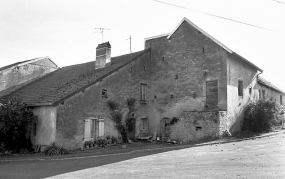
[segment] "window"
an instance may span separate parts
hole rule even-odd
[[[238,80],[238,96],[244,97],[243,96],[243,81],[242,80]]]
[[[280,105],[283,105],[282,96],[281,94],[280,97]]]
[[[265,90],[262,90],[263,101],[264,99],[265,101]]]
[[[196,127],[196,131],[202,131],[202,127]]]
[[[210,81],[206,82],[206,108],[210,109],[213,108],[217,108],[218,106],[218,80],[213,80],[215,81]]]
[[[250,87],[249,89],[249,93],[251,96],[252,92],[252,87]]]
[[[107,98],[107,90],[106,89],[102,89],[102,96],[103,98]]]
[[[145,101],[146,99],[146,86],[148,85],[141,83],[140,86],[140,99],[141,101]]]

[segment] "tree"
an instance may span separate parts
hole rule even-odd
[[[116,128],[120,133],[122,137],[123,143],[128,143],[128,135],[126,127],[123,122],[123,116],[122,111],[119,107],[119,104],[113,100],[108,100],[107,103],[107,105],[109,109],[111,118],[115,123]],[[128,108],[128,112],[126,122],[127,123],[133,118],[131,114],[132,113],[135,111],[135,101],[137,101],[133,98],[128,98],[126,102]]]
[[[36,120],[31,110],[18,98],[14,98],[9,100],[0,105],[0,145],[9,150],[14,150],[18,151],[22,149],[27,149],[31,148],[31,144],[30,140],[26,137],[32,126],[32,125]]]

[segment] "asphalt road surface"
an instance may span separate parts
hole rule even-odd
[[[141,152],[129,154],[101,157],[85,157],[76,159],[58,160],[51,160],[31,162],[9,162],[0,164],[0,178],[42,178],[46,177],[57,178],[117,178],[181,178],[244,178],[252,179],[267,178],[285,178],[285,134],[279,134],[277,135],[258,139],[215,145],[196,147],[170,151],[161,153],[155,152]]]

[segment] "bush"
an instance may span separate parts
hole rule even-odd
[[[58,146],[56,143],[52,143],[51,145],[46,147],[43,153],[43,154],[48,155],[64,155],[69,154],[69,151],[68,150],[63,148],[62,146]]]
[[[244,131],[261,132],[270,131],[274,126],[278,125],[279,120],[281,119],[279,115],[280,111],[279,107],[274,103],[276,102],[266,101],[261,100],[255,103],[250,103],[245,107],[244,114],[244,120],[241,128],[243,132]]]
[[[17,98],[13,98],[0,106],[0,142],[3,147],[8,150],[14,150],[18,152],[22,149],[27,149],[32,150],[32,145],[29,139],[26,138],[27,133],[29,132],[32,126],[32,125],[36,120],[32,112],[25,104],[21,102],[21,100]]]

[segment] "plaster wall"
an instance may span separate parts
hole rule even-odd
[[[285,97],[285,95],[282,93],[266,86],[258,83],[256,83],[256,85],[254,87],[255,89],[260,91],[261,95],[260,93],[260,99],[262,99],[268,101],[272,101],[277,102],[275,103],[279,105],[283,108],[285,107],[284,103]],[[263,90],[265,91],[265,99],[263,99],[262,89]],[[282,103],[281,105],[280,96],[282,96]]]
[[[224,130],[228,130],[232,133],[234,133],[241,130],[241,126],[243,117],[243,111],[245,106],[251,101],[256,101],[259,99],[259,95],[258,90],[253,87],[256,85],[256,78],[258,74],[258,70],[252,67],[245,62],[238,56],[235,54],[224,53],[227,60],[227,102],[228,100],[227,107],[227,116],[221,124],[221,126]],[[243,96],[238,96],[238,80],[243,80]],[[250,95],[249,88],[253,89]]]
[[[56,107],[48,106],[44,106],[40,107],[35,107],[33,110],[34,115],[38,118],[36,126],[36,135],[33,134],[33,130],[31,136],[31,140],[34,145],[49,145],[54,142],[55,142],[56,136],[56,123],[57,113],[57,109]]]
[[[143,82],[147,84],[147,93],[149,95],[150,87],[149,79],[150,71],[150,61],[149,57],[150,53],[148,52],[142,56],[137,60],[106,77],[101,81],[85,89],[69,98],[62,103],[58,105],[57,118],[57,143],[62,144],[67,148],[79,148],[83,140],[84,134],[84,119],[99,118],[104,119],[105,136],[109,135],[117,137],[118,133],[114,126],[114,122],[109,117],[109,110],[106,105],[107,101],[111,99],[119,103],[125,117],[127,113],[126,98],[132,97],[136,99],[137,103],[135,114],[136,122],[136,135],[138,135],[140,126],[140,118],[147,117],[147,113],[149,108],[148,104],[140,103],[140,82]],[[102,89],[107,90],[107,98],[102,97]],[[149,99],[147,94],[147,100]]]
[[[51,65],[48,59],[43,59],[45,60],[41,60],[34,63],[28,63],[24,65],[20,66],[14,66],[5,70],[1,71],[0,72],[0,91],[1,91],[19,84],[27,82],[40,77],[57,69],[57,66],[54,66],[54,64]]]
[[[195,110],[200,111],[212,111],[227,110],[227,73],[226,60],[224,57],[224,49],[206,36],[199,33],[196,29],[186,22],[184,21],[174,34],[168,40],[166,36],[152,39],[145,41],[145,48],[151,48],[151,66],[152,70],[150,102],[150,110],[149,114],[150,122],[150,132],[160,132],[160,120],[164,118],[171,118],[180,116],[185,111],[191,111]],[[205,108],[206,96],[206,92],[205,83],[212,80],[218,80],[218,108],[214,109],[209,109]]]

